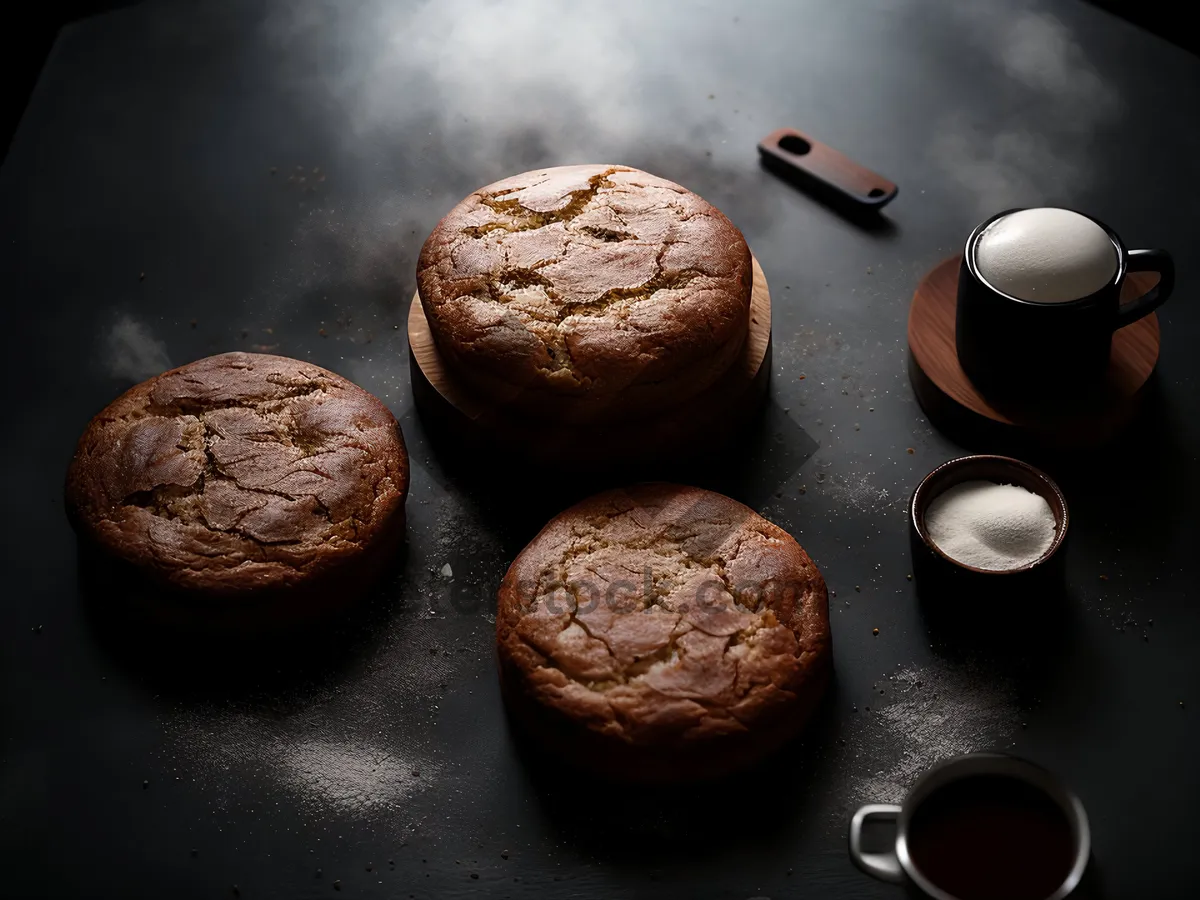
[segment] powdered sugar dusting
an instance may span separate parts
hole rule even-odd
[[[898,501],[892,497],[888,490],[873,484],[866,475],[852,473],[847,475],[835,474],[817,481],[817,485],[826,493],[836,500],[840,506],[848,506],[863,512],[880,512],[896,505]]]
[[[445,781],[455,766],[438,726],[448,697],[491,674],[492,630],[479,613],[494,609],[494,590],[503,569],[498,546],[484,531],[474,511],[447,497],[435,505],[420,502],[428,492],[427,473],[416,466],[410,508],[410,539],[404,572],[380,588],[380,598],[397,597],[381,621],[330,632],[328,645],[346,660],[321,674],[282,676],[279,689],[266,688],[250,696],[181,703],[164,715],[165,751],[179,777],[196,783],[217,809],[232,811],[255,796],[274,793],[290,795],[320,823],[337,813],[408,828],[421,811],[419,797]]]
[[[398,754],[367,743],[342,743],[324,740],[303,741],[287,751],[281,760],[280,773],[303,800],[357,812],[379,809],[392,809],[428,785],[441,767]]]
[[[217,809],[232,809],[249,778],[257,793],[276,790],[292,794],[319,819],[327,812],[353,810],[357,816],[382,816],[403,806],[403,802],[434,786],[449,765],[431,735],[437,707],[449,682],[458,678],[467,656],[448,650],[434,620],[409,619],[401,613],[375,647],[362,671],[315,691],[249,700],[183,704],[165,717],[166,751],[177,774],[199,785]]]
[[[953,668],[940,662],[925,667],[909,666],[880,683],[886,685],[881,707],[873,705],[855,742],[854,762],[861,772],[853,777],[850,792],[852,801],[900,802],[916,779],[937,762],[967,753],[1000,748],[1020,725],[1015,688],[1010,681],[978,671],[969,665]]]

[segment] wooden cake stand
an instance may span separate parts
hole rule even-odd
[[[434,342],[419,295],[414,294],[407,322],[414,395],[422,415],[436,428],[450,430],[457,439],[538,462],[569,467],[621,467],[682,457],[691,458],[720,450],[758,410],[765,395],[770,376],[771,304],[766,277],[756,258],[752,259],[753,275],[749,330],[742,354],[719,381],[703,393],[654,416],[601,425],[573,424],[534,418],[477,395],[464,386],[447,367]]]
[[[994,432],[998,430],[1050,447],[1067,448],[1100,444],[1115,435],[1133,416],[1144,387],[1155,369],[1160,347],[1160,327],[1154,313],[1114,333],[1107,380],[1101,399],[1085,409],[1064,409],[1055,415],[1026,413],[1006,407],[1001,410],[982,395],[960,367],[955,345],[957,283],[961,256],[955,256],[940,263],[922,278],[913,298],[908,322],[909,370],[918,400],[936,426],[948,423]],[[1157,275],[1150,273],[1130,273],[1122,286],[1122,301],[1144,294],[1157,282]]]

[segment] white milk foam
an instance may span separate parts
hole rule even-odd
[[[975,263],[980,275],[993,287],[1016,299],[1044,303],[1063,303],[1086,297],[1103,287],[1112,279],[1118,264],[1117,250],[1105,230],[1090,219],[1070,210],[1055,208],[1036,208],[1015,212],[992,223],[980,235],[975,246]]]

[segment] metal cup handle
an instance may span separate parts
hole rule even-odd
[[[901,806],[887,804],[869,804],[858,809],[851,820],[849,834],[849,853],[854,864],[865,873],[879,880],[895,884],[903,884],[906,878],[895,852],[869,853],[862,850],[862,830],[865,823],[873,818],[895,821],[901,812]]]

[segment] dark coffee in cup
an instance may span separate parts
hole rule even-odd
[[[1090,857],[1090,830],[1081,802],[1048,772],[1025,760],[1001,754],[976,753],[950,760],[936,766],[918,780],[901,805],[870,804],[857,810],[849,826],[849,850],[852,861],[868,875],[907,887],[911,896],[936,900],[1064,900],[1078,895]],[[863,834],[870,821],[895,823],[895,844],[883,850],[866,850]]]
[[[1037,405],[1061,405],[1064,400],[1083,400],[1103,389],[1114,331],[1143,318],[1168,298],[1175,282],[1172,258],[1163,250],[1128,250],[1116,233],[1099,221],[1069,209],[1041,208],[1004,211],[979,225],[967,240],[957,288],[956,349],[963,371],[988,397]],[[1159,282],[1142,296],[1122,305],[1119,294],[1127,272],[1150,271],[1159,273]]]
[[[936,886],[959,900],[1046,900],[1065,882],[1074,862],[1074,842],[1070,823],[1060,806],[1042,791],[1021,780],[1003,776],[981,775],[958,780],[934,791],[915,812],[908,828],[908,851],[913,864]]]

